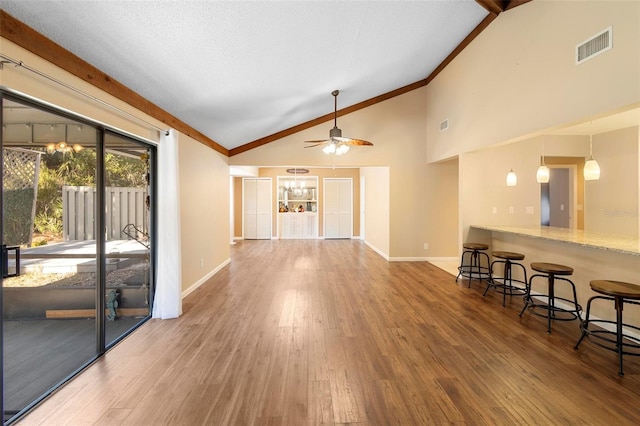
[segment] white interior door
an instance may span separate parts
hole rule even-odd
[[[257,201],[256,197],[257,191],[257,183],[255,179],[244,178],[243,181],[243,239],[257,239]]]
[[[352,217],[353,213],[352,186],[352,179],[348,178],[343,179],[325,178],[324,183],[324,239],[352,238]]]
[[[271,179],[263,179],[245,178],[243,181],[243,239],[271,239]]]
[[[272,218],[271,213],[272,208],[271,199],[271,179],[257,180],[256,203],[256,239],[271,239],[271,230]]]

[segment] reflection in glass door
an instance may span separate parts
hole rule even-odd
[[[36,403],[102,354],[107,349],[150,316],[153,284],[151,262],[151,234],[153,205],[149,189],[153,178],[155,147],[74,117],[8,94],[1,91],[3,131],[0,138],[2,153],[2,271],[2,390],[3,422],[10,422],[18,418]]]
[[[96,190],[96,151],[98,132],[94,127],[29,105],[3,99],[3,246],[9,273],[3,273],[3,318],[4,420],[11,418],[96,356],[95,329],[96,286],[98,270],[93,202]]]
[[[150,237],[149,233],[150,215],[150,150],[147,146],[127,138],[107,132],[105,136],[105,210],[106,304],[107,320],[105,324],[108,345],[121,335],[126,328],[131,328],[150,314]]]

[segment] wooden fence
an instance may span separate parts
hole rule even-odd
[[[148,230],[148,211],[145,205],[146,193],[145,188],[118,187],[105,187],[106,209],[105,220],[107,240],[124,240],[132,238],[122,231],[127,225],[132,224],[139,230]],[[62,192],[63,208],[63,235],[65,241],[84,240],[91,240],[95,239],[94,231],[95,205],[96,188],[88,186],[63,186]]]

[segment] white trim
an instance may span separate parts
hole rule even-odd
[[[427,261],[427,257],[395,257],[387,259],[390,261],[393,262],[405,261],[403,262],[414,262]]]
[[[183,299],[194,291],[198,288],[217,273],[223,268],[229,264],[232,259],[228,258],[216,268],[208,273],[185,290],[183,291],[181,295]]]
[[[458,257],[427,257],[424,259],[430,262],[458,262],[460,258]]]
[[[365,244],[375,252],[385,259],[385,260],[389,261],[389,256],[369,243],[369,242],[365,240]]]

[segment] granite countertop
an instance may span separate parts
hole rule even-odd
[[[581,230],[535,225],[507,226],[497,225],[471,225],[472,228],[480,229],[497,232],[509,233],[524,236],[554,241],[559,241],[582,246],[640,256],[640,238],[638,238],[590,232]]]

